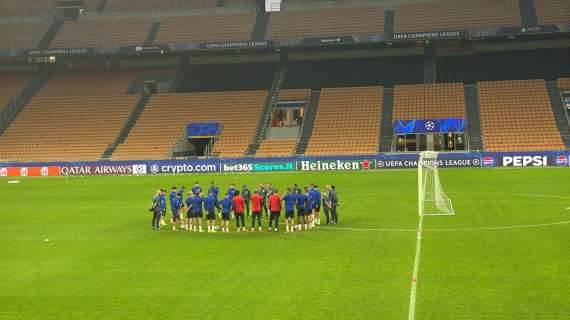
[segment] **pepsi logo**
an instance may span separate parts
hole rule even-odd
[[[494,158],[489,156],[487,156],[483,158],[483,162],[482,162],[484,166],[493,166],[495,162]]]
[[[556,158],[556,164],[560,166],[563,166],[568,165],[568,157],[564,155],[561,155]]]

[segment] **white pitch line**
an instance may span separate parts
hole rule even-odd
[[[493,195],[502,195],[517,196],[538,197],[554,198],[563,199],[570,199],[570,197],[566,196],[553,195],[541,194],[521,193],[497,193],[477,192],[446,192],[449,194],[472,194]]]
[[[392,228],[364,228],[344,227],[327,227],[326,230],[339,230],[360,231],[384,231],[405,232],[414,232],[417,230],[415,229]],[[326,229],[323,227],[318,227],[318,228],[322,229]]]
[[[427,229],[430,231],[466,231],[489,230],[499,230],[508,229],[531,228],[536,228],[540,227],[557,225],[570,224],[570,220],[566,221],[563,221],[547,223],[536,224],[524,225],[502,226],[490,227],[466,228],[433,228]]]
[[[466,228],[433,228],[423,229],[424,233],[426,231],[467,231],[490,230],[519,229],[520,228],[535,228],[549,226],[559,225],[570,224],[570,220],[562,221],[547,223],[524,225],[502,226],[488,227]],[[343,227],[328,227],[327,230],[338,230],[361,231],[386,231],[403,232],[407,232],[418,231],[415,229],[409,229],[387,228],[365,228]]]
[[[423,224],[423,215],[420,215],[419,220],[417,231],[416,242],[416,248],[413,268],[411,289],[410,294],[409,310],[408,315],[408,320],[414,320],[415,316],[416,302],[416,294],[418,277],[420,261],[421,251],[422,230]]]

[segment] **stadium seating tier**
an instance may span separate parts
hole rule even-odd
[[[163,94],[153,95],[124,143],[118,146],[112,158],[117,159],[161,159],[170,158],[173,146],[179,141],[187,124],[194,122],[220,122],[223,130],[214,145],[213,153],[225,157],[238,157],[244,155],[253,137],[267,91],[232,91],[230,92],[214,92]]]
[[[305,154],[310,155],[339,155],[362,154],[376,154],[378,150],[378,138],[380,130],[380,122],[382,107],[382,101],[383,87],[364,87],[322,88],[313,129]]]
[[[297,37],[342,36],[350,36],[354,34],[382,34],[384,30],[384,6],[367,6],[359,7],[333,8],[324,8],[308,10],[272,12],[265,38],[270,39]]]
[[[393,120],[399,120],[446,118],[465,118],[464,89],[462,83],[451,83],[449,84],[404,85],[395,86],[394,95],[394,101]]]
[[[518,80],[508,81],[482,82],[478,83],[479,90],[480,114],[484,145],[486,151],[530,151],[563,150],[565,147],[556,124],[550,102],[546,85],[544,80]]]

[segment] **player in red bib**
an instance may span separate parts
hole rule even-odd
[[[270,219],[269,226],[268,230],[271,231],[272,223],[274,220],[275,222],[275,226],[274,231],[277,232],[278,230],[278,222],[281,210],[281,199],[279,195],[278,194],[278,190],[275,189],[271,196],[269,198],[269,202],[268,200],[270,212]]]
[[[261,216],[263,197],[259,194],[257,190],[256,191],[255,189],[254,194],[251,198],[252,206],[252,221],[251,230],[253,233],[255,226],[255,221],[257,218],[258,224],[258,229],[261,233],[262,231],[261,220]]]
[[[237,230],[237,232],[240,232],[240,230],[247,231],[245,228],[244,215],[245,201],[241,195],[240,194],[239,190],[235,190],[235,195],[232,200],[233,204],[233,208],[235,215]],[[241,222],[241,230],[240,227],[240,220]]]

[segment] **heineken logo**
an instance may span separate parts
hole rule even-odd
[[[328,160],[320,161],[322,160],[312,161],[299,161],[297,168],[302,171],[316,171],[339,170],[341,171],[346,170],[365,170],[374,168],[375,163],[366,159],[364,160],[334,160],[330,161]]]

